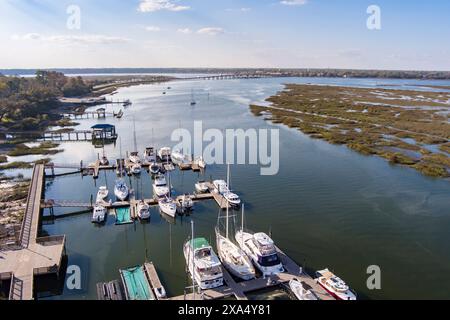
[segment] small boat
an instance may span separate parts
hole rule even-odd
[[[204,181],[200,181],[195,184],[195,188],[196,192],[201,194],[203,193],[207,193],[209,190],[209,188],[206,182]]]
[[[158,197],[163,197],[169,194],[170,190],[168,185],[167,184],[165,176],[160,174],[156,177],[154,182],[153,183],[153,191],[155,196]]]
[[[180,210],[181,214],[182,213],[188,212],[193,210],[194,203],[191,196],[189,194],[185,194],[178,198],[178,206]]]
[[[233,206],[239,206],[241,204],[241,200],[240,200],[239,196],[231,192],[228,192],[224,194],[223,195],[230,205],[231,204]]]
[[[123,116],[123,112],[121,109],[116,115],[115,113],[115,117],[119,119],[121,119]]]
[[[103,154],[103,155],[99,160],[99,164],[102,166],[107,166],[109,165],[109,161],[105,154]]]
[[[145,220],[150,218],[151,213],[150,211],[150,207],[148,204],[141,200],[138,204],[137,207],[137,212],[138,216],[141,220]]]
[[[202,238],[195,238],[186,242],[183,249],[184,255],[189,272],[198,286],[203,290],[216,288],[222,286],[223,286],[223,274],[220,261],[212,248],[206,239]]]
[[[158,150],[158,157],[159,157],[161,161],[166,162],[171,161],[171,148],[167,147],[164,147]]]
[[[160,166],[155,162],[151,162],[149,168],[150,173],[155,175],[159,173],[160,171]]]
[[[165,288],[161,286],[162,287],[154,288],[154,292],[158,300],[164,299],[168,296],[167,295]]]
[[[241,249],[250,257],[257,268],[265,275],[275,275],[284,272],[283,266],[278,256],[273,240],[269,236],[264,233],[257,233],[255,234],[247,233],[241,230],[236,233],[235,238]]]
[[[298,300],[320,300],[317,296],[311,289],[307,289],[306,287],[307,285],[297,279],[294,279],[289,282],[289,286],[291,290]]]
[[[106,186],[101,186],[98,191],[97,195],[96,202],[99,203],[105,200],[107,197],[109,193],[109,192]]]
[[[114,190],[115,195],[120,201],[124,201],[128,198],[129,194],[129,190],[128,187],[123,179],[118,179],[116,182]]]
[[[176,217],[177,208],[175,200],[169,197],[165,197],[165,198],[159,200],[158,204],[159,204],[160,211],[169,216],[173,218]]]
[[[123,106],[126,107],[132,105],[131,101],[128,99],[124,101]]]
[[[333,273],[327,269],[316,271],[316,282],[320,284],[324,289],[334,297],[339,300],[356,300],[356,295],[343,280],[338,277]]]
[[[92,219],[92,223],[102,223],[106,220],[107,210],[106,208],[100,205],[98,205],[94,207]]]
[[[147,147],[144,153],[144,161],[148,163],[151,163],[156,162],[156,156],[155,151],[153,147],[149,147],[148,149]]]
[[[134,164],[141,164],[141,158],[140,160],[139,153],[137,152],[131,152],[129,157],[129,161]]]
[[[191,90],[191,91],[191,100],[190,105],[192,106],[194,106],[198,103],[195,101],[194,94],[193,90]]]
[[[204,169],[205,169],[207,165],[203,157],[199,157],[194,160],[194,164],[196,164],[199,168]]]
[[[137,175],[141,173],[141,170],[142,168],[140,164],[134,164],[131,168],[131,173]]]

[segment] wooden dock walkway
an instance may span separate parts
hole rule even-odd
[[[65,236],[38,237],[39,224],[41,209],[41,199],[44,187],[44,165],[35,165],[33,172],[29,190],[25,212],[19,239],[16,248],[0,250],[0,278],[5,278],[8,274],[12,278],[9,300],[32,300],[34,296],[34,276],[54,273],[58,273],[64,252],[65,240]]]
[[[122,285],[119,280],[115,280],[110,282],[104,283],[98,283],[96,287],[97,287],[97,294],[98,300],[108,300],[115,301],[124,300],[125,296],[124,289]]]

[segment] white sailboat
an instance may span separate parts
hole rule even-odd
[[[137,207],[137,212],[138,216],[141,220],[145,220],[150,218],[151,213],[150,211],[150,207],[148,204],[141,200],[138,204]]]
[[[239,278],[245,280],[250,280],[256,277],[256,273],[251,261],[244,251],[229,239],[229,210],[227,205],[226,218],[226,224],[225,237],[220,232],[220,221],[221,217],[219,212],[218,224],[215,230],[216,232],[216,244],[219,256],[222,263],[226,269],[230,271],[230,273]]]
[[[142,169],[141,165],[138,163],[131,166],[131,173],[137,175],[141,173]]]
[[[135,119],[133,119],[133,123],[134,129],[133,133],[134,143],[134,150],[136,151],[131,152],[129,156],[129,160],[132,164],[137,165],[139,165],[139,172],[137,173],[140,173],[141,158],[140,159],[139,153],[137,150],[137,145],[136,130]],[[134,173],[136,172],[131,171]]]
[[[175,218],[176,217],[177,207],[175,200],[174,200],[170,197],[167,197],[163,198],[158,201],[159,207],[161,212],[173,218]]]
[[[203,290],[211,289],[219,287],[223,285],[223,274],[220,261],[214,251],[205,238],[194,238],[192,235],[192,238],[184,244],[183,251],[189,273],[190,273],[193,281],[193,289],[194,293],[196,284]],[[193,228],[193,221],[192,223],[192,230]]]
[[[119,201],[124,201],[128,198],[129,194],[129,190],[128,187],[123,179],[118,179],[116,182],[114,190],[115,195]]]

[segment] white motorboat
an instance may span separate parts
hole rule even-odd
[[[240,247],[251,259],[257,268],[265,275],[275,275],[284,272],[283,266],[278,256],[273,240],[269,236],[264,233],[251,234],[241,230],[236,233],[235,238]]]
[[[167,294],[165,289],[162,285],[161,287],[155,288],[154,287],[154,292],[158,300],[164,299],[167,298]]]
[[[182,213],[188,212],[193,210],[194,203],[191,196],[189,194],[185,194],[178,198],[178,206],[180,210],[181,214]]]
[[[202,156],[199,157],[194,160],[194,164],[196,164],[199,168],[204,169],[205,169],[207,165],[206,162]]]
[[[173,218],[176,217],[177,207],[175,200],[169,197],[165,197],[165,198],[159,200],[159,207],[161,212]]]
[[[148,163],[151,163],[156,162],[156,156],[155,151],[153,147],[149,147],[148,149],[147,147],[144,153],[144,161]]]
[[[141,200],[138,204],[137,207],[137,212],[138,216],[141,220],[145,220],[150,218],[151,213],[150,211],[150,207],[148,204]]]
[[[119,201],[124,201],[128,198],[129,194],[129,189],[124,180],[122,179],[118,179],[116,182],[114,190],[115,195]]]
[[[171,159],[173,163],[178,165],[180,166],[187,165],[191,164],[191,157],[188,155],[186,155],[177,150],[171,153]]]
[[[160,171],[160,166],[155,162],[151,162],[149,168],[150,173],[155,175],[159,173]]]
[[[131,167],[130,171],[131,169],[131,173],[137,175],[141,173],[142,168],[140,164],[138,163],[136,164],[135,164]]]
[[[202,193],[207,193],[209,190],[208,184],[204,181],[200,181],[195,184],[195,188],[196,192],[201,194]]]
[[[194,239],[187,241],[184,245],[183,251],[187,266],[188,266],[188,270],[196,284],[203,290],[216,288],[223,285],[223,274],[220,261],[213,249],[209,244],[207,240],[203,238],[194,238]]]
[[[155,196],[158,197],[162,197],[166,196],[171,192],[167,183],[164,175],[158,175],[155,179],[153,183],[153,191]]]
[[[320,300],[317,296],[311,289],[307,289],[306,287],[307,285],[297,279],[293,279],[289,282],[289,286],[291,290],[298,300]]]
[[[99,164],[102,166],[107,166],[109,165],[109,161],[107,157],[104,154],[99,160]]]
[[[131,152],[129,157],[129,161],[134,164],[141,164],[141,160],[138,152]]]
[[[316,271],[316,282],[320,284],[324,289],[334,297],[339,300],[356,300],[356,295],[345,282],[333,273],[327,269]]]
[[[171,161],[171,148],[167,147],[164,147],[158,150],[158,157],[159,157],[161,161],[166,162]]]
[[[216,180],[212,182],[215,188],[215,192],[224,196],[227,201],[232,205],[235,206],[239,206],[241,203],[240,197],[236,194],[230,191],[227,183],[223,180]]]
[[[95,223],[102,223],[106,220],[107,210],[106,208],[100,205],[96,205],[98,206],[95,206],[93,211],[92,222]]]
[[[109,192],[106,186],[101,186],[98,191],[96,199],[96,203],[99,203],[104,201],[107,197],[109,193]]]

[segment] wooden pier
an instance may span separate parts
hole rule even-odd
[[[4,279],[8,277],[11,279],[11,285],[9,297],[10,300],[32,300],[34,297],[33,293],[34,289],[34,276],[50,274],[58,274],[60,268],[65,246],[65,236],[38,237],[38,232],[40,220],[41,206],[41,200],[44,188],[44,165],[35,165],[33,172],[23,220],[20,235],[14,247],[1,248],[0,253],[0,278]]]
[[[119,280],[115,280],[110,282],[104,283],[98,283],[96,287],[97,287],[97,292],[98,300],[106,300],[115,301],[124,300],[125,295],[123,286],[122,285]]]

